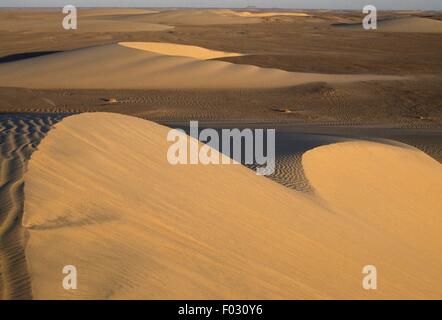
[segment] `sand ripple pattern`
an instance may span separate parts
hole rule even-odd
[[[285,132],[277,132],[276,136],[275,165],[275,170],[273,174],[267,177],[288,188],[305,193],[312,194],[314,191],[305,174],[302,164],[302,157],[304,153],[312,149],[320,146],[349,140],[348,138],[333,136]],[[246,165],[255,171],[256,165]]]
[[[24,254],[24,247],[26,240],[26,235],[21,225],[21,219],[23,211],[23,188],[24,184],[23,175],[26,169],[27,161],[41,140],[49,130],[53,124],[62,119],[64,115],[0,115],[0,241],[0,299],[28,299],[32,297],[30,281],[27,272],[26,260]]]

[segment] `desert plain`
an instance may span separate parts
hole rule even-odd
[[[60,9],[29,9],[5,8],[0,11],[0,299],[442,299],[442,293],[442,59],[442,16],[441,12],[380,11],[377,30],[363,30],[360,11],[305,10],[79,8],[77,30],[65,30],[62,26],[63,14]],[[169,145],[166,136],[170,128],[187,128],[195,119],[205,128],[276,128],[276,171],[270,176],[257,176],[250,165],[170,165],[166,156]],[[78,288],[70,291],[63,287],[63,266],[74,265],[78,271]],[[367,290],[363,287],[363,267],[375,266],[378,273],[377,289]]]

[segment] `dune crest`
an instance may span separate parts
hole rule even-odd
[[[170,56],[179,56],[192,58],[200,60],[207,60],[211,59],[231,57],[242,56],[243,54],[238,53],[234,53],[212,50],[196,46],[185,45],[169,43],[151,42],[121,42],[117,44],[125,47],[147,51],[154,53]]]
[[[426,211],[397,221],[399,230],[417,231],[418,243],[411,247],[412,236],[408,240],[397,237],[397,233],[383,226],[390,218],[384,215],[365,220],[344,211],[345,207],[333,204],[328,209],[324,203],[288,189],[241,166],[235,165],[196,165],[172,166],[166,161],[168,128],[140,119],[116,114],[97,113],[76,115],[66,118],[51,131],[32,156],[25,179],[25,203],[23,225],[29,233],[26,254],[34,299],[121,298],[241,299],[352,298],[439,298],[442,281],[440,255],[427,255],[441,246],[421,237],[425,230],[419,231],[419,222],[434,217]],[[366,291],[361,288],[362,266],[374,263],[380,272],[379,290]],[[434,171],[434,161],[423,155],[410,156],[410,149],[403,148],[393,151],[399,156],[412,157],[403,165],[427,171]],[[66,265],[74,265],[78,268],[79,289],[67,291],[61,287],[62,269]],[[322,148],[312,150],[306,161],[310,176],[321,170],[316,164],[323,156]],[[384,178],[394,180],[410,171],[404,169]],[[370,164],[375,155],[364,151]],[[421,187],[434,187],[433,180],[426,186],[422,180]],[[357,145],[350,145],[353,152],[361,151]],[[317,181],[313,178],[313,185],[320,190]],[[342,183],[353,182],[344,176]],[[352,157],[352,153],[344,152],[345,156]]]

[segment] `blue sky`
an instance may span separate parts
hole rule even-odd
[[[72,4],[78,6],[104,6],[113,7],[124,6],[147,7],[238,7],[253,6],[269,8],[273,7],[286,8],[306,8],[317,9],[321,8],[328,9],[361,9],[364,5],[373,4],[379,9],[405,9],[438,10],[442,10],[442,0],[129,0],[125,1],[109,0],[0,0],[0,6],[7,7],[14,6],[57,7],[61,7],[67,4]]]

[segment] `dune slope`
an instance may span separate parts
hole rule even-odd
[[[25,204],[23,225],[29,233],[26,254],[34,298],[115,298],[231,298],[255,299],[266,298],[441,298],[440,255],[431,260],[423,248],[435,248],[433,241],[411,246],[389,229],[382,229],[379,222],[389,218],[380,216],[378,221],[365,221],[342,212],[339,206],[326,208],[323,201],[318,201],[277,184],[240,165],[192,165],[172,166],[165,160],[169,144],[166,140],[168,128],[140,119],[115,114],[97,113],[72,116],[65,119],[48,134],[32,157],[25,180]],[[375,263],[381,271],[379,290],[367,291],[361,288],[362,266]],[[67,291],[62,288],[62,268],[66,265],[76,265],[78,272],[78,289]],[[403,228],[413,228],[417,222],[406,219],[397,222]],[[424,168],[434,163],[426,158],[416,157]],[[426,219],[426,211],[417,219]]]
[[[0,64],[0,86],[11,87],[41,88],[116,89],[161,89],[170,88],[174,89],[195,88],[254,88],[281,87],[312,82],[343,82],[377,80],[392,80],[404,78],[392,76],[358,75],[332,75],[308,73],[298,73],[288,72],[276,69],[269,69],[246,65],[240,65],[219,61],[204,61],[192,58],[162,55],[118,45],[106,45],[57,53],[8,63]]]
[[[252,12],[227,9],[178,9],[176,10],[166,10],[156,13],[147,15],[141,19],[149,22],[158,23],[162,23],[174,25],[179,25],[183,24],[188,25],[206,25],[251,24],[261,23],[266,18],[277,16],[304,17],[309,17],[310,15],[302,12],[284,11],[272,11],[268,12],[256,11]]]

